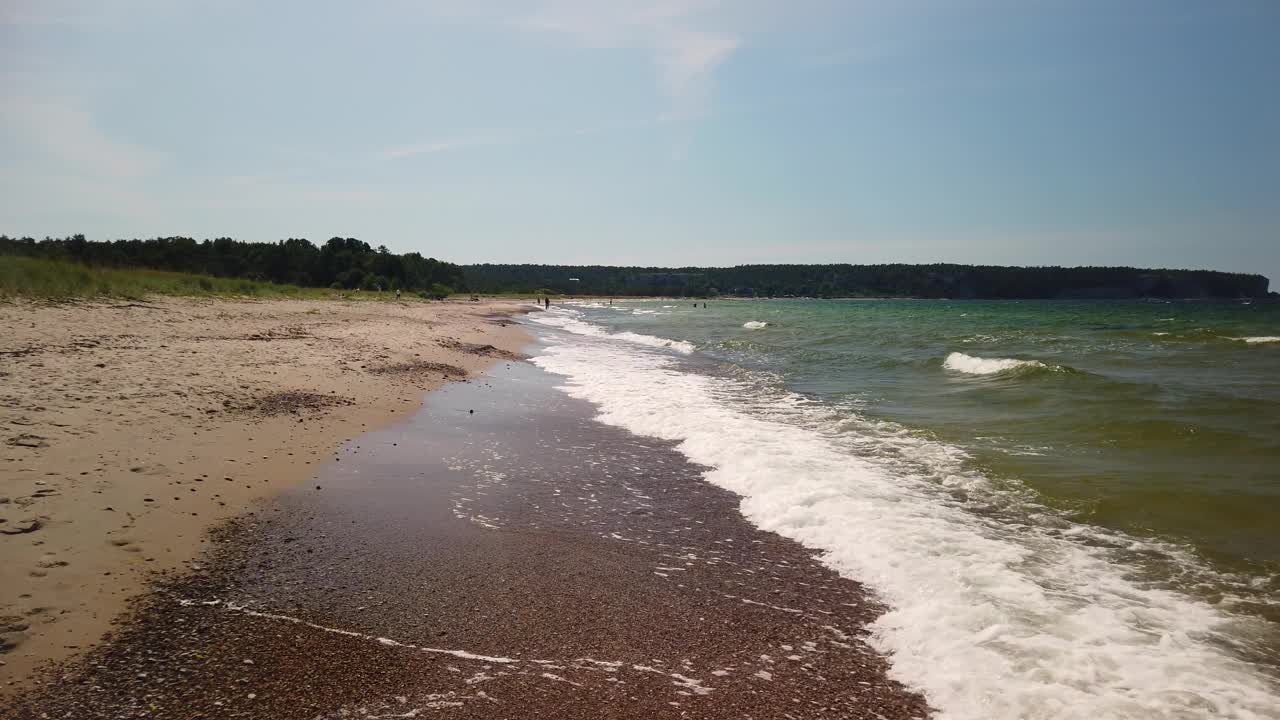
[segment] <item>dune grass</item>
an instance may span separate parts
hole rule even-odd
[[[0,298],[25,297],[52,299],[66,298],[109,297],[139,299],[151,295],[182,296],[213,296],[279,298],[324,298],[332,295],[333,291],[231,278],[225,278],[143,269],[122,269],[91,267],[76,263],[17,256],[0,256]]]

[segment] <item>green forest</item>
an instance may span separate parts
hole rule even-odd
[[[200,241],[180,236],[142,240],[87,241],[82,234],[64,238],[39,240],[0,236],[0,255],[15,255],[76,262],[94,267],[143,268],[309,287],[343,289],[428,291],[441,296],[466,288],[463,273],[458,265],[424,257],[418,253],[393,254],[384,247],[374,248],[359,239],[334,237],[318,247],[306,239],[291,238],[274,243],[242,242],[226,237]]]
[[[0,255],[18,255],[109,268],[144,268],[317,288],[417,291],[437,296],[453,292],[628,296],[865,297],[894,297],[1018,299],[1047,298],[1268,298],[1268,279],[1260,275],[1198,270],[1156,270],[1121,267],[1016,267],[945,264],[812,264],[744,265],[722,268],[683,268],[501,264],[458,265],[413,253],[397,254],[353,238],[333,237],[319,247],[305,239],[292,238],[272,243],[241,242],[227,237],[200,241],[184,237],[103,241],[89,241],[81,234],[60,239],[0,238]]]
[[[1268,296],[1268,279],[1262,276],[1196,270],[1147,270],[1123,267],[1011,267],[946,264],[818,265],[745,265],[726,268],[680,268],[485,264],[464,266],[467,285],[474,293],[549,291],[564,294],[624,296],[678,296],[701,297],[720,295],[755,297],[892,297],[1018,299],[1047,298],[1259,298]]]

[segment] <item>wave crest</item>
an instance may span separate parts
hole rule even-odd
[[[753,321],[748,321],[743,324],[742,327],[748,329],[761,329],[769,326],[770,324],[768,322],[760,321]]]
[[[530,319],[540,324],[559,328],[573,334],[620,340],[640,345],[673,350],[682,354],[691,354],[696,350],[696,346],[688,341],[676,340],[626,331],[612,334],[601,327],[578,319],[578,312],[570,310],[566,313],[557,309],[553,311],[535,314]]]
[[[1036,369],[1049,369],[1047,365],[1039,361],[1008,358],[983,358],[971,356],[960,352],[951,352],[942,363],[945,369],[972,375],[989,375]]]
[[[678,451],[706,469],[704,480],[742,496],[741,513],[756,526],[797,541],[821,553],[821,561],[844,576],[864,582],[888,608],[872,625],[869,642],[891,659],[891,677],[924,695],[948,720],[1154,718],[1276,718],[1276,687],[1266,674],[1216,642],[1238,618],[1210,602],[1135,580],[1126,553],[1163,550],[1131,536],[1070,522],[1004,524],[948,498],[950,489],[964,490],[981,505],[1006,503],[1005,495],[982,475],[964,470],[965,453],[957,447],[910,436],[853,414],[827,414],[802,397],[745,379],[683,373],[671,357],[637,351],[627,343],[591,343],[568,336],[553,341],[531,362],[564,378],[562,391],[598,405],[600,422],[677,443]],[[954,352],[952,357],[1007,369],[1048,366],[1035,361],[975,358]]]

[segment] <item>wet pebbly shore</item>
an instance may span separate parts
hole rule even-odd
[[[554,378],[525,363],[511,363],[469,383],[456,383],[430,395],[421,413],[394,428],[355,439],[311,482],[218,529],[213,549],[196,571],[160,581],[107,643],[49,675],[43,685],[0,708],[0,716],[17,718],[824,718],[924,718],[930,713],[924,701],[886,677],[887,662],[866,645],[864,627],[880,610],[859,585],[835,575],[798,544],[750,526],[737,511],[738,497],[699,480],[701,471],[668,445],[593,422],[591,407],[555,391]]]

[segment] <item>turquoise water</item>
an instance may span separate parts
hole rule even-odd
[[[613,334],[629,332],[687,342],[697,349],[685,362],[701,358],[712,373],[738,368],[830,408],[956,449],[963,469],[1027,494],[1057,519],[1107,528],[1168,545],[1172,555],[1134,550],[1134,571],[1213,602],[1231,602],[1232,610],[1280,620],[1280,387],[1280,304],[1267,303],[849,300],[717,300],[704,308],[689,301],[622,301],[574,304],[584,320]],[[1278,650],[1269,639],[1260,651],[1274,662]],[[1193,555],[1202,571],[1188,571],[1182,553]],[[847,432],[867,432],[866,422]]]

